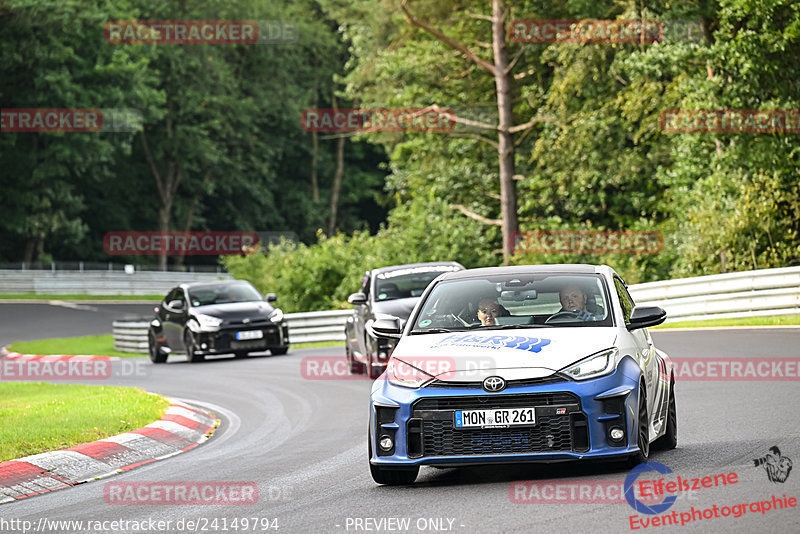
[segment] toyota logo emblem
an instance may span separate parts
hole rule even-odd
[[[496,376],[492,376],[486,378],[483,382],[483,389],[489,392],[497,392],[501,391],[506,388],[506,383],[504,379],[500,377]]]

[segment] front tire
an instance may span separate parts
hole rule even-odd
[[[275,348],[269,349],[272,356],[273,355],[283,355],[287,354],[288,350],[288,347],[282,347],[280,348]]]
[[[375,363],[376,355],[369,354],[366,366],[366,370],[368,375],[371,380],[377,379],[382,373],[382,368]]]
[[[365,369],[364,365],[359,362],[357,362],[353,356],[352,351],[350,348],[349,343],[346,343],[345,349],[346,355],[346,359],[348,364],[348,368],[349,374],[354,375],[360,375],[365,373]]]
[[[157,340],[155,333],[151,330],[149,330],[148,335],[148,351],[150,359],[152,362],[157,364],[166,362],[168,355],[162,351],[161,347]]]
[[[674,392],[674,380],[671,379],[669,393],[670,397],[668,409],[666,428],[665,434],[656,440],[653,444],[656,448],[663,450],[670,450],[676,448],[678,435],[676,408]]]
[[[639,404],[637,424],[637,442],[639,451],[631,455],[627,464],[631,467],[647,462],[649,458],[650,445],[649,440],[649,421],[647,411],[647,403],[645,390],[643,386],[640,386],[639,395]]]
[[[201,353],[199,355],[197,352],[197,348],[193,336],[189,330],[185,330],[183,338],[184,342],[184,346],[186,350],[187,357],[191,363],[196,363],[201,362],[205,360],[205,355]]]

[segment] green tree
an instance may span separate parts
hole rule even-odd
[[[4,108],[96,108],[139,107],[156,96],[150,88],[146,69],[148,58],[142,49],[116,50],[101,45],[103,23],[107,20],[111,2],[90,2],[83,0],[58,1],[42,0],[38,1],[8,0],[0,11],[0,96]],[[6,247],[0,254],[30,262],[45,255],[45,243],[58,240],[68,246],[78,243],[88,230],[80,215],[87,203],[82,190],[105,180],[112,180],[113,161],[129,150],[132,134],[84,133],[21,133],[3,132],[0,136],[0,185],[5,193],[0,198]],[[118,13],[130,15],[134,13],[125,2],[116,2]]]

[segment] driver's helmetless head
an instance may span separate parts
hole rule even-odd
[[[495,318],[500,315],[500,307],[496,300],[491,298],[484,298],[479,301],[477,314],[480,321],[483,326],[492,326],[496,324]]]
[[[587,311],[586,307],[587,301],[587,296],[581,288],[578,285],[572,284],[563,288],[560,292],[560,301],[563,309],[569,311]]]

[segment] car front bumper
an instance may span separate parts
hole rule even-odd
[[[418,465],[454,466],[484,464],[536,462],[555,462],[586,459],[609,460],[620,459],[638,451],[636,428],[640,369],[632,359],[624,358],[613,373],[600,378],[583,381],[565,381],[509,387],[498,393],[488,393],[478,388],[441,388],[427,387],[412,389],[394,385],[382,378],[376,381],[371,397],[370,418],[371,464],[384,467],[408,467]],[[505,407],[535,407],[537,424],[527,427],[456,429],[453,422],[455,410],[504,408]],[[392,438],[393,447],[387,451],[380,448],[377,443],[385,436]],[[622,440],[613,441],[608,433],[614,427],[624,429]]]
[[[195,339],[198,352],[211,355],[238,352],[254,352],[272,349],[281,349],[289,346],[288,326],[284,323],[275,324],[270,323],[253,326],[241,326],[222,328],[212,331],[202,331],[195,333]],[[239,332],[248,332],[251,331],[261,331],[263,336],[259,339],[243,340],[237,340],[235,335]]]

